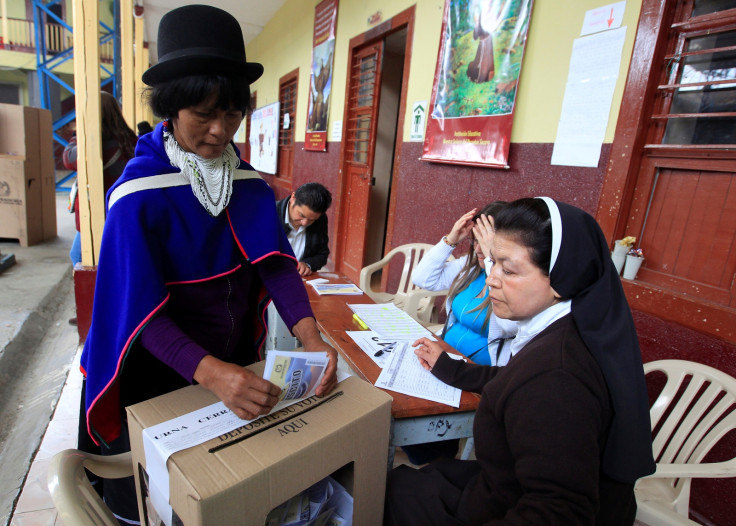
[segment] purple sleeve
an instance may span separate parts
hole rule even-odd
[[[151,354],[177,372],[189,382],[193,382],[193,375],[200,361],[209,353],[184,332],[164,310],[147,324],[141,334],[141,343]],[[266,288],[282,318],[290,330],[301,319],[313,316],[306,289],[293,261],[285,257],[269,257],[255,265]]]
[[[209,353],[190,338],[179,327],[164,311],[150,321],[141,333],[141,343],[152,355],[176,371],[189,382],[193,384],[193,375],[200,361]]]
[[[291,330],[294,325],[303,318],[314,317],[309,301],[308,295],[301,277],[298,273],[294,262],[287,257],[271,256],[257,263],[256,267],[267,290],[286,326]]]

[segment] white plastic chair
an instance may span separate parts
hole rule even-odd
[[[661,360],[644,364],[645,375],[659,370],[667,376],[665,386],[650,410],[651,423],[653,431],[653,451],[657,466],[655,474],[639,480],[635,488],[638,509],[636,519],[652,526],[669,526],[677,524],[698,524],[688,519],[690,492],[692,478],[724,478],[736,476],[736,457],[722,462],[702,463],[703,458],[728,432],[736,428],[736,379],[716,369],[697,363],[679,360]]]
[[[360,273],[359,285],[362,290],[377,303],[385,303],[392,302],[415,319],[426,326],[437,323],[438,313],[435,307],[435,297],[447,295],[448,291],[431,291],[423,289],[414,285],[411,279],[413,270],[424,255],[434,245],[422,243],[411,243],[394,248],[380,260],[364,267]],[[398,255],[403,255],[404,259],[403,267],[398,287],[395,293],[376,291],[371,288],[371,282],[373,274],[389,265],[392,259]],[[451,255],[449,259],[455,259]]]
[[[47,479],[49,491],[60,518],[65,525],[86,526],[119,526],[119,522],[91,485],[85,473],[85,468],[99,476],[107,479],[122,478],[134,475],[131,452],[110,456],[103,456],[86,453],[75,449],[67,449],[54,455],[48,468]]]

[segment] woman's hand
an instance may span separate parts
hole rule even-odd
[[[229,363],[209,355],[201,360],[194,373],[194,379],[221,399],[226,406],[242,419],[251,421],[261,415],[268,414],[277,402],[280,390],[277,386],[255,374],[250,370],[235,364]]]
[[[322,396],[326,395],[334,389],[337,384],[337,363],[338,359],[336,350],[324,341],[319,332],[314,318],[310,317],[308,318],[303,318],[292,327],[292,332],[302,343],[305,351],[312,352],[326,352],[329,357],[329,362],[319,386],[318,385],[315,391],[316,396]]]
[[[478,209],[474,208],[459,218],[454,224],[450,233],[446,237],[447,242],[452,245],[458,244],[468,236],[473,228],[474,224],[472,219]]]
[[[415,354],[418,358],[421,364],[426,370],[431,371],[440,355],[444,352],[438,342],[430,340],[427,338],[420,338],[412,344]]]
[[[495,232],[489,216],[484,214],[481,214],[475,223],[472,229],[476,243],[478,243],[485,258],[490,257],[490,248]]]

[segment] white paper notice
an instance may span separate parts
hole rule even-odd
[[[581,36],[587,35],[593,33],[617,28],[621,26],[626,5],[626,1],[622,1],[586,11],[581,32]]]
[[[568,79],[552,157],[551,164],[587,167],[598,167],[601,148],[609,118],[612,99],[619,70],[626,27],[575,39],[568,75]]]
[[[172,512],[169,502],[169,475],[166,466],[167,459],[174,453],[197,445],[233,430],[252,421],[240,419],[221,402],[209,406],[148,428],[143,430],[143,437],[146,467],[149,477],[149,489],[151,500],[158,514],[167,526],[171,526]]]
[[[341,120],[337,121],[333,121],[333,124],[331,132],[331,142],[340,142],[342,139],[342,126],[343,122]]]
[[[375,386],[404,394],[445,404],[459,408],[462,391],[446,384],[435,377],[428,371],[424,369],[408,343],[399,343],[395,351],[391,353],[387,366],[383,369],[375,383]]]
[[[383,338],[390,339],[415,341],[423,336],[435,341],[434,335],[405,312],[392,303],[384,304],[352,304],[348,305],[372,331],[376,332]]]

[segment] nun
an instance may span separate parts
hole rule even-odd
[[[496,316],[519,322],[519,332],[510,344],[512,356],[505,368],[490,367],[450,359],[435,342],[422,338],[413,344],[420,363],[436,377],[453,386],[482,394],[473,426],[477,461],[443,460],[416,470],[404,465],[389,473],[384,523],[395,525],[428,524],[449,525],[500,524],[517,525],[632,525],[637,509],[633,490],[636,480],[654,472],[648,400],[640,351],[631,313],[600,227],[590,215],[573,206],[546,198],[525,198],[509,204],[495,217],[495,236],[491,247],[493,267],[486,281]]]

